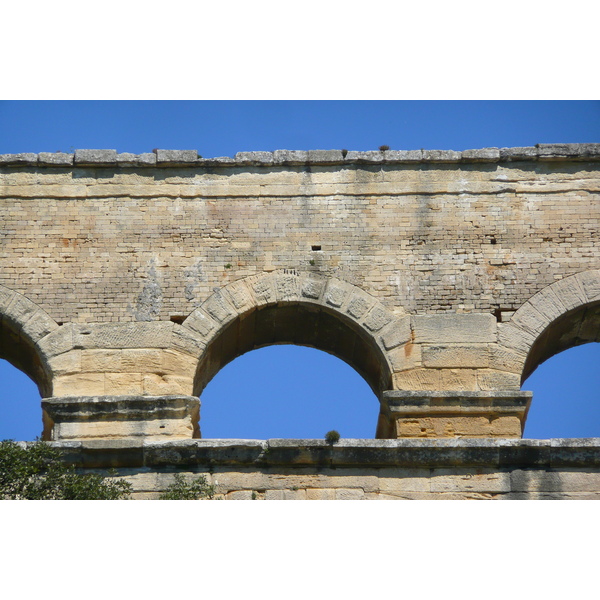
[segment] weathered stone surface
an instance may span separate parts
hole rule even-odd
[[[41,165],[61,165],[68,166],[73,165],[74,161],[74,155],[60,152],[54,153],[39,153],[38,158],[38,163]]]
[[[198,159],[198,154],[196,150],[168,150],[158,149],[156,152],[156,160],[157,164],[172,164],[174,165],[190,163],[195,163]]]
[[[105,150],[84,149],[80,150],[75,150],[74,159],[74,165],[112,164],[116,164],[117,160],[117,154],[116,150]]]
[[[412,318],[413,329],[416,343],[459,343],[468,342],[475,343],[496,342],[496,321],[492,314],[452,314],[450,315],[417,315]]]

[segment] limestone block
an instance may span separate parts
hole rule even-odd
[[[177,350],[185,353],[195,358],[201,355],[204,350],[206,345],[195,332],[188,329],[186,327],[175,324],[172,330],[171,342],[170,345],[173,350]]]
[[[246,311],[256,306],[255,301],[247,285],[244,281],[238,281],[229,285],[222,290],[222,294],[235,309],[238,314]]]
[[[306,500],[306,490],[266,490],[265,495],[265,500]]]
[[[22,335],[34,342],[44,337],[59,327],[57,323],[41,310],[37,310],[22,326]]]
[[[306,298],[312,300],[320,300],[322,297],[328,281],[324,278],[313,275],[307,275],[301,279],[300,288],[300,293],[302,298]]]
[[[511,321],[511,322],[505,324],[503,323],[498,325],[498,342],[500,347],[507,348],[518,352],[524,355],[528,354],[529,350],[535,341],[536,337],[535,335],[518,326]]]
[[[526,355],[522,353],[497,345],[493,345],[491,348],[491,367],[497,370],[511,372],[520,376],[523,370]]]
[[[308,150],[308,158],[309,162],[326,163],[330,163],[341,162],[344,158],[342,154],[341,150]]]
[[[396,433],[398,438],[423,437],[433,438],[464,437],[510,437],[519,438],[522,434],[522,428],[520,420],[516,417],[508,416],[501,416],[492,420],[485,416],[435,416],[433,417],[412,417],[400,418],[396,420]]]
[[[18,331],[22,330],[25,323],[34,316],[35,313],[39,310],[36,305],[20,294],[14,294],[10,302],[4,311],[3,318],[12,324],[13,327]]]
[[[138,348],[168,348],[171,343],[171,336],[174,324],[173,322],[155,322],[117,323],[91,323],[86,325],[74,324],[74,347],[84,349]]]
[[[105,373],[79,373],[81,374],[63,375],[55,377],[52,383],[52,395],[57,396],[84,396],[105,395]]]
[[[420,469],[384,468],[379,470],[379,490],[383,492],[403,492],[407,491],[414,492],[429,492],[431,487],[430,471],[427,469]]]
[[[306,500],[332,500],[336,499],[336,489],[322,489],[316,488],[314,489],[306,489]]]
[[[242,164],[272,164],[274,160],[274,156],[272,152],[258,151],[253,152],[240,152],[236,153],[235,157],[235,161]]]
[[[420,368],[393,374],[394,389],[403,390],[433,390],[440,389],[440,371],[432,369],[422,369]]]
[[[300,293],[300,279],[297,274],[276,273],[275,278],[275,283],[276,297],[278,302],[284,302],[297,301]]]
[[[421,367],[422,362],[421,351],[421,346],[408,343],[401,347],[397,347],[387,353],[387,356],[394,372],[395,373]]]
[[[562,304],[569,310],[585,304],[587,301],[587,297],[583,290],[577,275],[574,276],[566,277],[552,284],[552,290],[559,299]]]
[[[532,306],[531,302],[522,306],[511,319],[511,323],[535,336],[539,335],[549,324],[551,321]]]
[[[490,346],[486,344],[473,344],[469,345],[457,344],[451,345],[423,345],[422,352],[424,366],[429,367],[448,368],[446,367],[477,368],[484,368],[490,366]]]
[[[462,151],[461,155],[463,161],[474,162],[484,162],[495,161],[499,160],[500,156],[500,152],[498,148],[486,148],[482,149],[475,149]]]
[[[435,493],[440,492],[473,492],[506,493],[511,491],[511,482],[510,473],[485,470],[481,470],[457,473],[453,470],[449,469],[434,469],[430,480],[431,492]]]
[[[80,350],[72,351],[79,353],[82,372],[104,372],[109,371],[118,372],[122,370],[122,351],[113,349],[111,350]]]
[[[379,331],[386,325],[392,321],[393,315],[381,304],[377,303],[368,313],[362,322],[370,331],[375,332]]]
[[[477,371],[476,376],[477,374],[478,389],[483,390],[520,390],[520,373],[513,373],[489,369],[482,369]]]
[[[162,438],[177,439],[187,439],[192,437],[192,426],[189,420],[180,419],[174,420],[162,420],[158,419],[150,421],[139,420],[131,421],[102,421],[80,422],[69,422],[57,423],[54,427],[53,440],[117,439],[125,439],[142,437],[149,440]]]
[[[161,354],[161,370],[169,374],[194,376],[193,375],[196,371],[198,363],[198,358],[185,353],[173,350],[163,350]]]
[[[587,299],[591,302],[600,299],[600,271],[596,270],[597,271],[588,271],[577,274],[577,278],[586,295]]]
[[[44,357],[51,358],[74,348],[73,337],[73,330],[74,328],[72,324],[66,324],[61,326],[38,341],[37,346]]]
[[[217,292],[212,295],[202,304],[201,308],[217,322],[222,324],[232,319],[236,314],[236,310],[232,307],[223,294]]]
[[[193,371],[189,377],[166,374],[146,373],[142,374],[143,393],[149,395],[174,395],[178,394],[187,395],[192,395],[193,391]]]
[[[250,500],[254,499],[253,496],[253,492],[249,490],[242,490],[238,491],[233,491],[226,494],[225,497],[226,500]]]
[[[216,322],[207,314],[201,309],[197,309],[184,321],[183,326],[191,329],[198,333],[203,338],[205,338],[218,327]]]
[[[327,304],[336,308],[340,308],[352,294],[352,288],[347,284],[338,280],[329,280],[327,286],[324,299]]]
[[[258,306],[274,303],[276,300],[276,293],[273,278],[265,275],[261,275],[259,276],[249,278],[248,282]]]
[[[160,349],[125,349],[119,351],[120,357],[120,369],[124,372],[160,372],[163,368],[163,356],[164,350]]]
[[[142,373],[105,373],[104,394],[111,395],[126,395],[143,394]]]
[[[553,291],[552,286],[543,289],[530,299],[529,304],[550,322],[560,317],[568,310]]]
[[[69,166],[73,165],[74,159],[74,154],[62,153],[63,152],[49,153],[43,152],[38,154],[38,163],[41,165],[65,165]]]
[[[0,166],[4,165],[21,164],[28,164],[33,165],[37,164],[38,159],[38,155],[34,153],[19,153],[17,154],[0,154]]]
[[[374,299],[365,293],[358,290],[354,290],[346,308],[346,313],[348,314],[356,320],[361,320],[371,308],[374,304]]]
[[[386,350],[390,350],[402,344],[405,344],[412,340],[411,331],[410,316],[400,318],[396,318],[382,329],[379,333],[379,337]]]
[[[81,362],[81,350],[73,350],[53,357],[48,361],[51,372],[53,376],[78,373],[82,371]]]
[[[476,369],[439,369],[439,388],[435,389],[455,391],[474,391],[478,390],[477,373]]]
[[[514,161],[519,160],[529,160],[537,158],[537,148],[533,147],[516,147],[514,148],[500,148],[500,160]]]
[[[474,343],[496,342],[496,320],[493,315],[489,314],[468,313],[462,314],[416,315],[412,317],[412,326],[416,343],[444,344],[469,342]]]
[[[402,151],[394,150],[389,150],[384,153],[387,162],[421,162],[423,159],[423,150],[400,150]]]
[[[423,161],[427,162],[431,161],[440,162],[456,162],[460,161],[463,153],[455,151],[449,150],[423,150]]]
[[[80,150],[75,150],[74,159],[74,164],[77,165],[100,164],[116,164],[117,158],[117,154],[116,150],[102,150],[82,149]]]
[[[340,488],[335,490],[336,493],[335,498],[337,500],[365,500],[365,494],[364,490],[360,489],[348,489]]]
[[[195,150],[166,150],[158,149],[156,152],[156,158],[157,164],[171,165],[190,163],[195,163],[198,158],[198,152]]]
[[[308,152],[306,151],[275,150],[273,154],[273,158],[274,162],[278,163],[289,164],[303,164],[308,161]]]
[[[512,491],[518,491],[529,492],[533,491],[552,492],[561,492],[565,493],[574,492],[593,492],[600,493],[600,473],[593,471],[567,470],[556,471],[538,470],[515,470],[510,474]]]
[[[117,156],[117,164],[121,166],[155,166],[157,162],[157,157],[155,153],[143,153],[138,155],[130,153],[119,153]]]

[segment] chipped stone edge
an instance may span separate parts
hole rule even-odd
[[[499,162],[568,160],[573,161],[600,161],[600,144],[539,144],[529,147],[468,149],[463,151],[443,150],[396,150],[360,152],[356,151],[326,150],[294,151],[286,150],[246,152],[238,152],[234,158],[226,157],[200,158],[196,150],[157,150],[150,153],[137,154],[127,153],[118,153],[114,150],[77,150],[73,153],[32,153],[0,154],[0,168],[6,166],[33,166],[56,167],[81,166],[142,167],[184,167],[275,166],[374,164],[465,163],[495,163]]]

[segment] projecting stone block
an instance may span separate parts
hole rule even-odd
[[[235,156],[235,161],[244,164],[272,164],[274,161],[274,157],[272,152],[258,151],[253,152],[238,152]]]
[[[72,154],[59,152],[55,153],[38,153],[38,163],[41,165],[47,165],[68,166],[73,165],[74,161],[74,155]]]
[[[74,164],[77,165],[111,164],[116,164],[117,160],[117,154],[116,150],[106,150],[84,149],[79,150],[75,150],[74,159]]]
[[[412,326],[415,337],[415,343],[445,344],[467,342],[475,343],[496,342],[496,320],[492,314],[485,314],[469,313],[463,314],[416,315],[412,317]]]
[[[37,164],[38,160],[38,155],[34,153],[20,153],[16,154],[0,154],[0,166],[5,165],[20,165],[33,165]]]
[[[344,158],[341,150],[308,150],[308,158],[309,162],[324,163],[330,163],[341,162]]]
[[[482,149],[474,149],[462,151],[461,156],[463,161],[472,162],[486,162],[495,161],[499,160],[500,156],[500,152],[498,148],[486,148]]]
[[[174,165],[190,163],[195,163],[198,159],[198,152],[195,150],[166,150],[158,149],[156,152],[156,160],[158,165]]]

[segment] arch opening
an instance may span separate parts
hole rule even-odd
[[[286,344],[311,347],[332,354],[347,363],[364,378],[378,398],[383,391],[391,387],[391,370],[379,346],[354,322],[345,316],[318,305],[295,303],[280,305],[271,305],[247,312],[234,318],[206,348],[195,375],[194,395],[200,395],[208,383],[220,369],[239,356],[252,350],[271,345]]]
[[[370,438],[374,436],[379,410],[379,402],[366,382],[357,372],[344,362],[330,354],[311,348],[293,345],[272,345],[245,353],[225,366],[208,385],[201,396],[201,428],[203,438],[242,438],[249,439],[294,438],[322,439],[327,431],[337,430],[343,438]]]
[[[536,439],[600,437],[600,360],[600,343],[592,342],[575,346],[554,355],[538,367],[523,384],[533,392],[533,400],[526,420],[523,437]]]
[[[373,338],[348,317],[322,306],[300,302],[284,304],[270,305],[238,315],[219,333],[207,347],[197,369],[194,386],[194,394],[200,396],[207,385],[219,371],[235,359],[253,350],[276,345],[304,346],[325,352],[346,363],[363,379],[376,397],[380,398],[382,392],[391,387],[391,371],[381,349]],[[377,419],[376,414],[371,421],[369,437],[374,435]],[[203,429],[204,415],[201,411],[200,429]],[[292,369],[290,377],[295,376]]]
[[[41,398],[37,384],[24,372],[5,359],[0,359],[0,379],[2,383],[0,387],[0,440],[11,439],[18,441],[32,441],[41,436],[43,427],[42,419]]]
[[[555,355],[571,348],[592,342],[600,342],[600,301],[582,305],[565,313],[551,323],[537,338],[529,350],[523,370],[521,380],[521,384],[533,374],[537,367]]]

